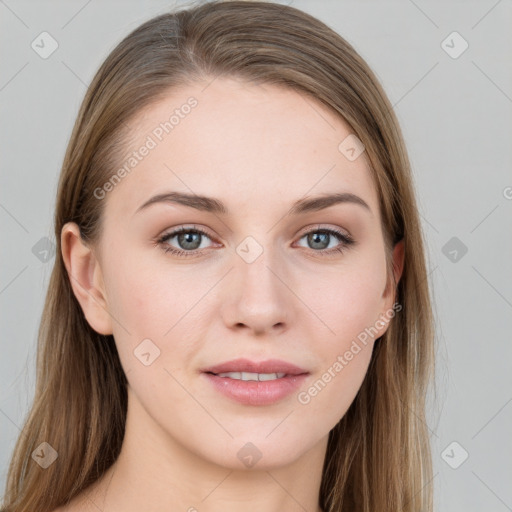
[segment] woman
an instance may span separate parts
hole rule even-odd
[[[58,250],[39,333],[37,388],[33,406],[12,458],[3,508],[5,512],[46,511],[278,510],[411,512],[432,510],[430,449],[425,417],[425,398],[433,366],[433,329],[423,243],[408,159],[401,132],[389,101],[369,67],[346,41],[318,20],[294,8],[271,2],[212,2],[151,19],[128,35],[110,54],[94,78],[80,109],[62,168],[56,205],[55,228]]]

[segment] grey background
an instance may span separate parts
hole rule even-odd
[[[428,2],[424,0],[379,1],[291,1],[287,2],[320,18],[354,45],[379,77],[397,113],[408,146],[427,245],[429,274],[437,324],[437,394],[432,397],[428,420],[433,448],[436,511],[512,510],[512,390],[510,333],[512,325],[512,72],[512,0]],[[0,1],[0,57],[1,159],[0,218],[2,238],[0,277],[1,332],[0,389],[0,484],[3,491],[9,457],[34,394],[36,336],[54,255],[43,252],[52,236],[52,219],[57,180],[74,119],[87,86],[98,66],[118,41],[140,23],[174,5],[171,1]],[[59,45],[54,54],[43,60],[30,46],[43,30],[49,32]],[[451,58],[441,44],[455,30],[470,44],[458,58]],[[463,48],[454,37],[446,41],[452,52]]]

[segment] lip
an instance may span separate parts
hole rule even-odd
[[[259,406],[268,405],[278,402],[298,389],[310,373],[293,364],[280,360],[271,360],[256,362],[245,359],[236,359],[202,370],[202,374],[214,387],[217,391],[230,399],[245,405]],[[284,377],[269,381],[245,381],[218,376],[214,374],[227,372],[274,373],[285,373]]]
[[[232,360],[201,370],[205,373],[213,373],[240,372],[263,373],[284,373],[288,376],[300,375],[309,373],[308,371],[288,362],[282,360],[274,359],[258,362],[256,362],[243,358]]]

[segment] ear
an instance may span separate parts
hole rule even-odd
[[[393,272],[394,282],[390,284],[392,284],[393,300],[393,304],[396,293],[396,288],[403,272],[404,262],[404,241],[403,239],[395,244],[393,251]]]
[[[393,311],[393,317],[395,308],[394,307],[396,296],[396,289],[399,281],[402,275],[404,264],[404,242],[403,239],[396,243],[393,249],[392,262],[393,274],[389,276],[385,289],[382,296],[384,309],[381,313],[381,318],[384,313],[384,318],[388,317],[391,311]],[[386,320],[385,325],[379,326],[379,333],[377,337],[383,336],[387,329],[389,324]],[[396,310],[401,311],[401,308]]]
[[[69,222],[63,226],[61,233],[61,243],[63,259],[74,294],[79,302],[86,318],[91,327],[97,332],[104,335],[112,334],[112,319],[108,310],[108,306],[102,274],[99,262],[94,253],[82,240],[77,223]]]

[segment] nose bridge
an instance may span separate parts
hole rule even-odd
[[[290,298],[286,296],[290,294],[282,280],[282,266],[278,260],[279,251],[270,246],[272,237],[267,235],[264,242],[260,243],[255,236],[248,236],[236,246],[235,270],[233,277],[234,281],[230,299],[232,307],[233,317],[229,320],[235,324],[242,323],[249,327],[260,330],[271,328],[275,325],[285,323],[289,317],[288,311]],[[260,240],[264,237],[260,236]]]
[[[258,237],[262,242],[258,241],[254,236],[249,235],[235,248],[239,259],[236,264],[240,277],[243,290],[247,291],[252,295],[259,292],[266,294],[279,293],[279,281],[275,274],[280,266],[277,260],[277,254],[278,252],[273,244],[271,236],[267,236],[263,242],[263,236]]]

